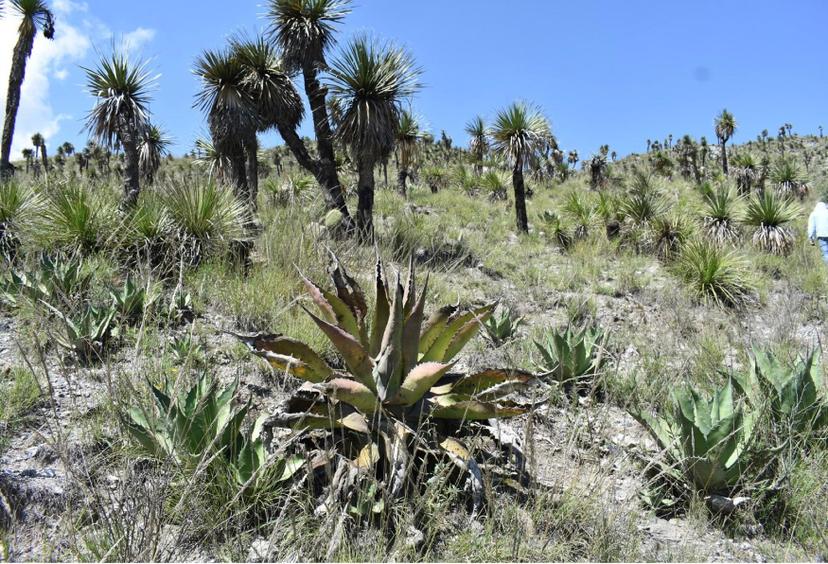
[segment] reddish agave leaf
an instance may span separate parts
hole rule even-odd
[[[453,393],[465,394],[473,396],[486,395],[495,390],[503,391],[503,386],[510,386],[512,390],[522,387],[534,380],[534,375],[526,371],[511,369],[489,369],[462,378],[453,384],[449,390]]]
[[[480,323],[489,317],[496,304],[491,304],[486,306],[454,315],[438,333],[432,345],[422,357],[420,361],[430,361],[445,362],[450,361],[477,332]]]
[[[390,312],[389,300],[385,283],[383,269],[381,261],[377,257],[375,283],[376,301],[372,323],[368,351],[371,357],[376,357],[379,353],[383,335],[386,328]]]
[[[403,374],[408,374],[418,362],[420,342],[420,333],[424,315],[424,308],[429,280],[429,276],[427,273],[422,292],[408,315],[403,328],[402,345]]]
[[[331,277],[336,289],[337,295],[343,303],[345,303],[353,314],[359,326],[361,340],[364,339],[365,321],[368,311],[367,305],[363,291],[355,279],[351,277],[340,263],[335,254],[331,252],[334,267],[331,272]]]
[[[458,308],[454,305],[448,305],[442,307],[433,313],[429,318],[421,332],[419,347],[419,354],[425,354],[432,347],[434,343],[445,328],[450,319],[454,316]]]
[[[411,313],[413,309],[416,297],[416,290],[415,269],[414,256],[412,252],[409,258],[408,272],[403,299],[403,311],[405,316],[408,317]]]
[[[473,310],[471,318],[457,331],[446,351],[443,360],[445,362],[449,361],[457,355],[463,348],[478,332],[482,324],[486,322],[491,316],[496,306],[496,302],[486,306]]]
[[[368,433],[367,420],[360,414],[353,411],[351,407],[340,404],[334,406],[324,401],[317,401],[302,397],[294,396],[289,400],[286,412],[276,414],[270,419],[274,424],[299,430],[306,429],[326,429],[330,430],[346,428],[363,433]]]
[[[374,390],[372,374],[373,370],[373,362],[364,349],[354,336],[346,332],[340,328],[319,318],[309,311],[303,308],[330,340],[341,354],[346,365],[357,380]]]
[[[332,306],[324,296],[323,290],[299,271],[299,275],[303,282],[309,295],[327,321],[331,323],[336,323],[337,321],[336,313]]]
[[[300,379],[312,382],[320,382],[329,377],[332,371],[322,358],[306,344],[294,339],[277,334],[261,334],[251,337],[236,336],[248,345],[253,353],[265,359],[276,369],[288,372],[292,375]]]
[[[497,403],[474,400],[470,396],[458,394],[449,394],[430,398],[433,408],[429,415],[433,418],[463,420],[478,420],[507,417],[524,414],[527,410],[512,403],[501,402]]]
[[[372,413],[377,409],[379,402],[376,394],[363,384],[354,380],[346,378],[334,378],[319,386],[324,390],[326,394],[332,398],[349,404],[364,413]]]
[[[408,406],[413,404],[421,398],[453,365],[433,362],[427,362],[419,365],[412,369],[407,375],[403,381],[397,397],[393,403]]]
[[[395,397],[400,387],[401,379],[400,361],[402,353],[403,307],[403,289],[397,276],[395,296],[391,306],[391,315],[387,324],[379,354],[376,360],[374,371],[374,379],[378,395],[382,401],[389,401]]]

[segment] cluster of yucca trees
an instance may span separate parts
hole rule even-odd
[[[346,231],[354,227],[363,241],[373,240],[374,169],[397,149],[399,162],[399,189],[404,193],[410,164],[419,134],[419,128],[412,114],[404,110],[404,105],[419,87],[418,78],[421,72],[408,52],[399,47],[366,34],[358,35],[341,48],[334,59],[329,61],[331,51],[335,45],[337,27],[349,12],[349,2],[337,0],[270,0],[267,13],[269,27],[266,36],[249,37],[236,36],[223,48],[205,51],[196,62],[195,73],[203,83],[195,104],[206,113],[216,162],[226,163],[229,173],[226,177],[240,198],[254,202],[258,191],[257,134],[269,130],[277,130],[300,166],[314,176],[323,190],[328,208],[341,213]],[[347,149],[357,171],[357,210],[355,220],[351,218],[337,168],[336,147]],[[294,82],[296,75],[301,75],[312,119],[316,140],[316,151],[311,151],[296,131],[305,113],[305,106]]]

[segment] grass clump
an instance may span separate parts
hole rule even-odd
[[[756,298],[756,289],[745,259],[735,251],[724,249],[706,240],[696,239],[685,245],[673,269],[686,284],[696,298],[705,303],[713,303],[720,306],[738,308],[754,302]]]

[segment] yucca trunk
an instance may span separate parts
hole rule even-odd
[[[407,198],[407,179],[409,175],[407,170],[404,168],[400,168],[398,175],[398,190],[400,194],[403,198]]]
[[[367,158],[358,158],[358,205],[356,219],[356,225],[361,242],[365,243],[369,243],[373,242],[373,213],[375,182],[374,181],[374,160]]]
[[[139,154],[136,137],[130,128],[125,128],[119,136],[124,155],[123,178],[123,188],[124,192],[123,203],[124,208],[133,208],[137,203],[140,192],[140,187]]]
[[[5,176],[13,172],[10,159],[13,137],[20,100],[21,87],[25,76],[26,62],[32,51],[35,34],[35,29],[33,25],[31,33],[20,33],[13,52],[12,63],[9,76],[9,82],[5,112],[4,126],[2,134],[2,142],[0,148],[0,177]]]
[[[722,163],[723,171],[724,175],[728,175],[728,162],[726,146],[726,140],[722,139],[721,141],[722,155]]]
[[[513,170],[512,179],[515,198],[516,225],[519,232],[528,233],[528,221],[525,198],[525,187],[524,182],[522,157],[517,159]]]
[[[311,108],[319,158],[317,162],[316,173],[312,168],[304,167],[317,178],[323,190],[328,208],[338,210],[342,213],[343,219],[347,226],[351,223],[346,201],[338,176],[333,141],[333,134],[331,130],[326,101],[327,90],[319,83],[317,76],[317,66],[311,62],[306,61],[303,66],[303,76],[305,89]]]
[[[258,141],[255,134],[249,138],[245,144],[246,162],[246,174],[249,203],[254,211],[257,209],[258,185],[258,162],[257,158],[258,148]]]
[[[42,164],[44,169],[44,173],[48,173],[49,169],[49,165],[47,153],[47,148],[44,140],[40,147]]]

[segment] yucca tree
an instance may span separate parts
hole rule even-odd
[[[735,132],[737,125],[734,116],[724,108],[715,121],[715,133],[721,145],[722,153],[722,165],[724,174],[728,175],[728,165],[726,145],[727,141],[732,137]]]
[[[269,33],[276,45],[281,49],[288,70],[302,72],[305,93],[310,104],[317,145],[318,158],[311,158],[304,144],[294,129],[280,127],[280,133],[299,163],[315,177],[323,189],[328,209],[339,209],[347,226],[351,222],[343,191],[338,177],[334,147],[334,135],[329,118],[326,101],[327,89],[320,83],[319,74],[327,69],[326,54],[335,41],[336,26],[350,13],[348,0],[269,0],[267,17],[270,23]]]
[[[141,176],[146,179],[147,183],[152,184],[156,173],[160,167],[162,158],[169,153],[169,147],[173,141],[157,125],[149,124],[145,129],[139,143],[139,171]]]
[[[35,157],[33,149],[27,148],[23,148],[21,154],[25,161],[26,165],[26,173],[28,173],[32,164],[34,157]]]
[[[405,110],[400,113],[400,118],[396,133],[396,141],[398,165],[398,191],[403,197],[407,197],[407,180],[411,173],[411,169],[417,157],[419,146],[419,141],[422,136],[417,118],[410,110]]]
[[[381,43],[366,36],[356,36],[342,51],[337,60],[332,63],[330,70],[330,87],[332,94],[342,100],[343,114],[337,134],[349,149],[358,169],[358,206],[356,222],[362,241],[371,241],[373,236],[374,166],[393,151],[402,112],[401,105],[419,89],[418,80],[421,72],[408,52],[389,43]]]
[[[482,174],[482,163],[489,148],[489,141],[487,134],[486,125],[482,117],[477,116],[465,125],[465,131],[469,136],[469,151],[474,156],[475,162],[474,166],[475,174],[479,175]]]
[[[61,146],[62,149],[64,153],[67,157],[72,156],[75,152],[75,148],[73,144],[69,142],[64,142]]]
[[[244,69],[243,86],[255,107],[257,119],[256,131],[263,132],[275,127],[282,131],[295,131],[303,118],[304,108],[302,101],[288,73],[284,62],[277,49],[263,38],[259,36],[251,39],[241,37],[231,40],[231,49],[234,56],[238,58]],[[255,205],[258,193],[258,143],[255,130],[245,141],[245,148],[247,163],[247,178],[251,202]]]
[[[572,150],[568,152],[567,160],[568,164],[574,169],[576,167],[577,163],[579,160],[579,155],[577,151],[578,150]]]
[[[250,196],[247,174],[247,163],[245,153],[245,146],[250,146],[252,138],[254,141],[260,122],[256,104],[245,84],[247,74],[245,66],[230,48],[222,50],[208,50],[203,52],[196,62],[194,71],[201,81],[201,89],[197,95],[195,105],[207,114],[208,125],[214,147],[217,152],[229,161],[231,174],[224,179],[232,184],[234,193],[241,200],[248,201]]]
[[[32,145],[35,149],[34,159],[40,157],[43,166],[44,172],[48,172],[48,159],[45,138],[39,133],[35,133],[31,139]]]
[[[53,39],[55,31],[53,14],[44,0],[11,0],[10,4],[14,11],[22,18],[18,30],[18,37],[12,55],[12,62],[10,70],[3,131],[0,146],[0,177],[10,174],[12,170],[10,160],[11,150],[22,85],[25,75],[27,61],[32,52],[34,40],[39,28],[47,39]]]
[[[139,145],[148,125],[149,115],[150,91],[156,80],[144,62],[130,60],[126,53],[115,51],[109,55],[103,56],[95,68],[83,68],[86,74],[86,89],[96,100],[96,104],[87,116],[86,129],[105,146],[111,148],[118,142],[123,150],[124,159],[123,172],[123,207],[133,207],[137,202],[140,191],[139,168]]]
[[[512,181],[515,197],[516,221],[517,229],[522,232],[528,232],[528,222],[525,199],[524,170],[532,156],[542,152],[547,146],[551,131],[549,123],[539,109],[521,102],[517,102],[498,112],[489,132],[494,151],[508,160],[512,167]]]

